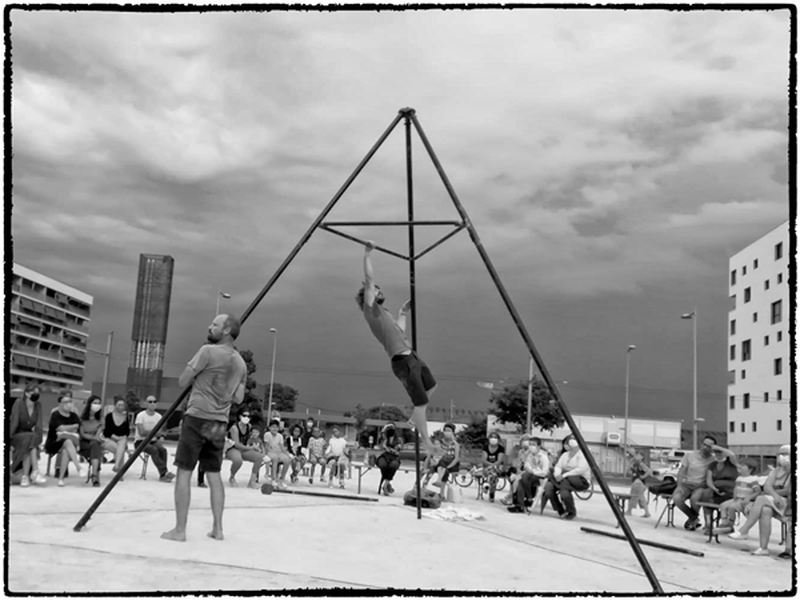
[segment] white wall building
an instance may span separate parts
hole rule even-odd
[[[83,387],[84,368],[89,334],[88,329],[93,297],[81,291],[18,264],[14,262],[10,302],[10,374],[12,387],[22,387],[32,380],[41,383],[44,390],[75,389]]]
[[[728,438],[731,449],[741,455],[775,457],[781,444],[789,444],[792,425],[790,408],[791,388],[789,277],[789,223],[788,220],[730,258],[729,263],[729,287],[730,301],[728,331]]]

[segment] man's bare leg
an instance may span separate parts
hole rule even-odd
[[[186,541],[186,530],[189,506],[190,506],[191,488],[190,483],[191,481],[192,471],[178,468],[175,483],[174,496],[176,516],[176,524],[175,528],[169,531],[162,533],[161,538],[173,541]]]
[[[428,453],[432,453],[434,449],[433,445],[428,434],[427,418],[426,414],[427,410],[427,404],[422,406],[415,406],[410,417],[409,421],[415,428],[419,434],[424,448]]]
[[[207,534],[210,537],[219,540],[224,540],[222,525],[222,518],[224,507],[224,502],[225,494],[220,472],[206,474],[210,490],[210,496],[213,519],[212,531]]]

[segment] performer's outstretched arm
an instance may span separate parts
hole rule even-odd
[[[399,328],[405,333],[406,327],[407,317],[411,309],[410,305],[411,301],[409,299],[401,306],[398,313],[398,317],[396,321]]]
[[[376,246],[373,241],[368,241],[365,249],[363,262],[365,282],[364,281],[365,295],[364,299],[367,306],[372,307],[375,300],[376,294],[373,269],[370,257],[371,252]]]

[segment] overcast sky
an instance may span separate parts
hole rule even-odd
[[[115,331],[111,381],[123,381],[128,360],[139,253],[170,254],[176,263],[164,374],[175,377],[205,338],[219,289],[232,295],[222,308],[239,314],[248,306],[402,107],[412,106],[547,366],[574,413],[623,414],[626,347],[637,345],[631,361],[630,415],[691,420],[692,324],[679,316],[697,306],[700,413],[715,428],[725,429],[728,257],[789,218],[787,175],[789,11],[523,10],[512,11],[119,13],[12,10],[13,260],[93,295],[90,346],[103,350],[108,330]],[[319,229],[244,325],[238,346],[254,350],[260,383],[268,382],[272,347],[270,326],[279,329],[275,380],[298,388],[302,407],[337,411],[408,400],[352,299],[362,280],[362,247]],[[441,383],[432,405],[486,409],[489,393],[474,382],[526,379],[527,351],[468,234],[462,232],[417,262],[419,349]],[[329,220],[406,219],[404,133],[401,125],[334,208]],[[455,219],[457,215],[420,143],[414,142],[416,218]],[[407,263],[376,253],[374,269],[393,312],[409,295]],[[406,253],[405,228],[349,228],[349,232]],[[419,228],[416,247],[423,248],[449,229]],[[102,375],[103,357],[89,359],[87,386]]]

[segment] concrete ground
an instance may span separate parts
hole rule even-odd
[[[476,500],[476,485],[464,490],[462,506],[484,515],[484,520],[451,522],[416,517],[416,508],[402,506],[402,492],[413,487],[413,474],[397,473],[394,495],[375,502],[285,494],[264,495],[248,487],[226,488],[225,541],[216,541],[206,537],[211,521],[208,490],[193,487],[187,543],[168,542],[158,536],[174,526],[173,485],[160,482],[152,465],[147,480],[139,480],[140,466],[138,461],[79,533],[72,529],[103,488],[90,487],[73,474],[62,489],[51,478],[45,486],[11,487],[8,502],[8,592],[181,592],[330,589],[408,589],[465,591],[576,592],[649,592],[653,590],[628,542],[581,531],[582,526],[616,533],[613,515],[601,493],[578,503],[578,518],[570,522],[559,520],[550,509],[532,516],[508,513],[502,504]],[[773,532],[770,557],[755,557],[745,550],[755,549],[756,541],[733,541],[722,535],[720,544],[707,544],[702,533],[682,530],[683,516],[676,512],[677,528],[653,527],[662,506],[649,520],[635,516],[629,520],[637,537],[702,552],[703,558],[642,545],[642,549],[665,592],[689,593],[707,591],[767,593],[792,589],[792,561],[778,559],[780,527]],[[356,495],[356,472],[344,491],[303,480],[290,489]],[[362,497],[376,498],[379,473],[375,469],[364,476]],[[245,484],[249,470],[247,463],[237,478]],[[108,466],[102,474],[103,485],[111,479]],[[222,475],[227,482],[229,462],[225,461]]]

